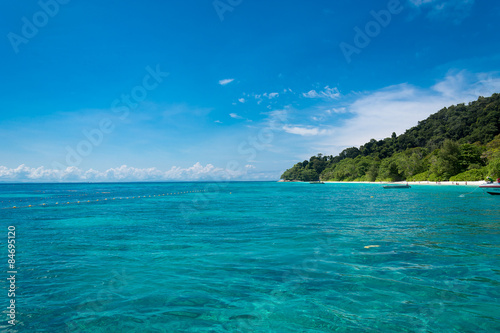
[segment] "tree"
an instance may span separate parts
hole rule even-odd
[[[307,170],[302,171],[301,175],[300,180],[305,181],[315,181],[319,180],[319,176],[317,172],[315,170],[309,169],[305,169]]]
[[[460,146],[460,151],[459,162],[462,172],[472,168],[479,168],[485,165],[484,160],[481,156],[485,149],[484,147],[478,146],[467,143]]]
[[[342,151],[339,155],[340,156],[344,159],[347,158],[354,158],[360,155],[361,153],[359,149],[355,147],[350,147],[352,148],[347,148]]]
[[[444,180],[447,180],[451,177],[461,172],[460,155],[460,147],[457,143],[450,140],[446,139],[443,144],[442,148],[438,151],[437,155],[432,160],[432,165],[430,170],[432,174],[434,174]]]
[[[398,169],[398,174],[406,179],[423,172],[428,169],[428,164],[425,158],[427,154],[427,150],[424,148],[417,147],[419,148],[412,148],[396,154],[394,156]]]
[[[500,134],[498,134],[495,138],[486,145],[486,152],[485,150],[480,158],[485,159],[489,161],[500,157]]]
[[[382,160],[378,171],[378,178],[379,180],[388,181],[398,181],[403,179],[402,175],[399,173],[397,164],[394,158],[387,158]]]

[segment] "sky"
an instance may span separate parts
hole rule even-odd
[[[335,155],[347,147],[359,146],[372,139],[383,139],[396,131],[398,135],[444,107],[500,92],[500,3],[491,0],[287,1],[236,0],[132,1],[59,0],[19,1],[3,1],[0,49],[0,181],[14,182],[85,181],[276,180],[287,168],[316,154]]]

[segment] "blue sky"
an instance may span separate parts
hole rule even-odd
[[[163,1],[124,2],[114,1],[41,0],[5,3],[0,26],[4,37],[1,42],[0,111],[0,181],[105,181],[128,180],[275,180],[287,167],[318,153],[337,155],[345,147],[361,145],[372,138],[379,139],[389,136],[394,130],[398,135],[443,107],[500,92],[499,2],[493,1],[459,0],[319,1],[291,1],[275,3],[267,1],[232,0],[167,2]]]

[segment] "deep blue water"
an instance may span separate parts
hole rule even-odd
[[[500,197],[490,196],[471,186],[414,186],[410,189],[385,190],[379,185],[359,184],[247,183],[150,183],[146,184],[40,184],[0,185],[0,209],[1,218],[0,253],[4,253],[1,305],[3,312],[0,330],[16,332],[491,332],[500,331]],[[16,328],[7,324],[8,288],[7,226],[16,228]]]

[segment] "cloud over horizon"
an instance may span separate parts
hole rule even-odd
[[[65,169],[52,169],[41,166],[37,168],[27,166],[23,164],[15,168],[9,168],[4,166],[0,166],[0,181],[9,182],[109,182],[132,181],[220,181],[237,180],[248,175],[248,170],[256,168],[252,165],[247,165],[243,168],[236,170],[228,170],[209,164],[204,166],[198,162],[189,168],[173,167],[167,171],[163,171],[156,168],[137,168],[124,165],[116,168],[111,168],[104,171],[100,171],[92,169],[84,170],[77,167],[68,167]]]

